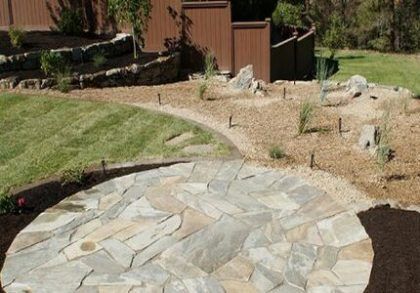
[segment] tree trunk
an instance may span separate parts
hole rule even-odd
[[[132,29],[133,41],[133,45],[134,59],[137,59],[138,58],[137,49],[137,38],[134,27],[133,25]]]

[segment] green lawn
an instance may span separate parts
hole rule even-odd
[[[52,175],[60,174],[64,171],[80,166],[87,166],[98,165],[103,158],[109,163],[137,160],[147,158],[162,158],[183,156],[182,148],[187,145],[198,144],[216,144],[216,151],[214,155],[223,155],[228,153],[228,147],[216,141],[211,134],[187,122],[165,115],[157,114],[134,107],[115,104],[33,96],[0,93],[0,192],[5,192],[10,188],[33,182]],[[194,132],[195,136],[181,145],[175,146],[168,146],[164,144],[167,139],[188,131]]]
[[[340,81],[346,80],[353,75],[359,74],[367,78],[369,82],[379,83],[384,85],[399,86],[405,87],[417,94],[420,94],[420,54],[413,55],[395,54],[388,54],[369,51],[355,50],[341,50],[336,53],[336,57],[339,61],[339,71],[331,78]],[[319,50],[323,52],[323,56],[329,56],[329,53],[324,49]]]

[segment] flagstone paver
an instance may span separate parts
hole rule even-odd
[[[291,176],[283,172],[251,166],[238,161],[209,161],[181,164],[129,175],[103,183],[89,190],[77,193],[44,212],[19,234],[9,249],[1,275],[5,292],[258,292],[363,292],[369,279],[373,256],[372,244],[357,216],[351,209],[339,204],[321,190],[311,186],[301,178]]]

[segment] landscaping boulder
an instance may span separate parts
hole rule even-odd
[[[252,65],[248,65],[240,70],[239,72],[229,83],[234,89],[243,90],[248,90],[251,86],[254,76],[253,67]]]
[[[368,84],[366,79],[362,76],[358,75],[353,75],[347,82],[346,91],[353,97],[358,97],[368,89]]]
[[[265,93],[265,89],[266,85],[265,82],[261,80],[257,80],[253,78],[251,83],[250,88],[249,88],[252,93],[258,95],[264,95]]]
[[[374,149],[377,145],[378,138],[379,132],[379,127],[374,125],[363,125],[358,144],[360,148],[364,150],[369,149]]]

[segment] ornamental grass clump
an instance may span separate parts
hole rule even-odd
[[[313,105],[310,102],[306,101],[301,104],[299,113],[298,126],[298,134],[301,135],[307,132],[309,128],[308,129],[311,120],[313,116],[314,109]]]
[[[379,128],[379,132],[377,144],[377,148],[376,153],[377,163],[380,169],[383,170],[385,166],[391,159],[392,154],[392,150],[390,144],[390,135],[391,131],[390,120],[390,111],[389,106],[383,114],[381,124]]]

